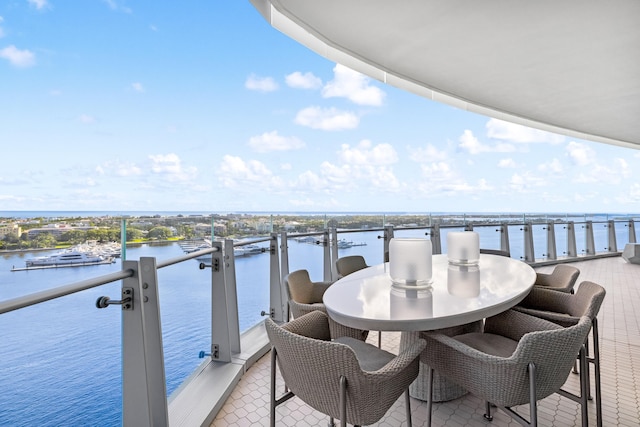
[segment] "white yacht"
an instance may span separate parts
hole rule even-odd
[[[72,251],[63,252],[52,255],[34,258],[26,261],[26,267],[52,266],[63,265],[81,265],[102,263],[108,259],[99,255],[74,250]]]

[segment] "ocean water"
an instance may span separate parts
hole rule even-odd
[[[120,286],[117,282],[0,316],[0,426],[121,426],[121,315],[119,306],[97,309],[94,301],[103,294],[119,300]],[[208,351],[210,343],[210,269],[199,270],[197,261],[190,261],[160,269],[158,275],[167,386],[170,395],[202,361],[197,355],[201,350]],[[35,255],[28,253],[0,254],[0,300],[5,300],[120,270],[120,262],[110,265],[10,272],[12,266],[24,266],[25,260]],[[259,312],[269,309],[269,257],[268,253],[236,259],[236,268],[241,331],[263,320]],[[312,280],[322,280],[322,246],[289,240],[290,271],[302,268],[309,270]],[[382,232],[354,232],[339,236],[361,246],[340,250],[340,256],[362,254],[370,265],[383,262],[383,245]],[[181,255],[182,251],[177,243],[127,247],[127,259],[149,256],[162,260]],[[478,228],[482,247],[499,248],[499,236],[495,227]],[[523,233],[515,226],[509,230],[512,256],[517,259],[523,256]],[[606,229],[594,226],[597,251],[602,251],[607,245]],[[546,249],[544,230],[540,228],[534,232],[536,252],[539,257]],[[396,230],[396,237],[425,237],[424,230]],[[567,244],[560,228],[556,233],[559,257]],[[616,227],[619,248],[627,241],[626,229]],[[584,231],[577,229],[578,251],[584,250]],[[446,252],[446,237],[442,235],[443,252]]]

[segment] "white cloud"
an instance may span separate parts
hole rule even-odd
[[[364,165],[388,165],[398,162],[398,155],[394,148],[389,144],[380,144],[373,146],[372,142],[368,140],[362,140],[357,146],[352,148],[347,144],[343,144],[338,154],[338,158],[342,163],[355,166]]]
[[[35,55],[31,51],[27,50],[21,50],[17,48],[13,45],[11,45],[0,50],[0,58],[3,58],[9,61],[12,65],[17,67],[24,68],[32,66],[35,64]]]
[[[459,139],[459,147],[463,148],[473,155],[486,152],[511,152],[515,151],[515,147],[513,145],[504,143],[499,143],[493,146],[481,143],[478,138],[474,136],[472,130],[465,130]]]
[[[159,31],[158,30],[157,26],[156,25],[150,24],[149,27],[149,29],[155,32]]]
[[[322,85],[322,80],[310,72],[303,74],[300,72],[295,72],[286,76],[285,79],[287,85],[293,88],[306,89],[319,89]]]
[[[132,13],[132,9],[126,6],[121,6],[114,0],[103,0],[108,6],[111,10],[124,12],[125,13]]]
[[[253,74],[247,78],[245,84],[245,88],[262,92],[272,92],[278,90],[278,85],[273,78],[269,77],[260,77]]]
[[[359,124],[359,119],[354,113],[346,111],[341,111],[335,108],[325,109],[318,107],[308,107],[298,112],[295,119],[295,123],[304,126],[316,129],[331,131],[350,129],[356,128]]]
[[[266,165],[259,161],[255,160],[244,161],[242,158],[229,155],[225,155],[221,164],[220,164],[218,176],[224,187],[236,189],[251,190],[267,188],[274,191],[282,187],[282,181],[269,170]]]
[[[615,158],[611,166],[609,166],[593,162],[589,164],[588,170],[577,175],[573,182],[590,184],[595,183],[603,183],[609,185],[617,185],[621,183],[623,178],[627,178],[631,176],[631,171],[626,160],[621,158]]]
[[[169,182],[180,181],[186,181],[194,179],[197,172],[197,168],[191,167],[186,168],[182,166],[182,162],[178,155],[174,153],[163,155],[162,154],[156,155],[150,155],[148,156],[151,161],[151,171],[156,174],[164,176]]]
[[[509,187],[513,190],[524,193],[530,192],[533,188],[545,186],[546,182],[543,178],[536,176],[529,172],[525,172],[521,174],[519,173],[514,174],[511,178],[509,182]]]
[[[409,148],[409,156],[410,160],[421,163],[426,162],[430,162],[437,161],[446,160],[448,156],[445,150],[438,150],[435,146],[431,144],[427,144],[425,148],[419,147],[415,149]]]
[[[382,105],[386,94],[379,88],[370,84],[372,80],[364,75],[339,64],[334,67],[334,79],[326,84],[322,91],[322,95],[326,98],[337,97],[347,98],[352,102],[359,105],[378,106]]]
[[[125,177],[138,176],[142,175],[142,171],[140,167],[132,163],[123,163],[119,161],[108,161],[96,167],[95,171],[100,175],[115,175],[121,177]]]
[[[517,166],[516,162],[511,158],[504,158],[499,160],[498,165],[499,168],[516,168]]]
[[[36,8],[38,10],[42,10],[49,7],[48,1],[46,0],[28,0],[29,5]]]
[[[491,138],[518,143],[548,143],[557,144],[566,141],[564,136],[544,131],[493,118],[486,123],[487,132],[487,136]]]
[[[85,114],[83,114],[78,117],[78,118],[80,122],[87,124],[91,124],[96,122],[96,119],[92,116]]]
[[[584,144],[573,141],[571,141],[566,148],[569,156],[574,163],[580,166],[585,166],[590,164],[595,161],[595,152],[589,147]]]
[[[280,165],[280,169],[281,169],[286,171],[294,169],[291,163],[284,163]]]
[[[140,92],[141,93],[145,91],[143,86],[142,84],[138,82],[135,82],[131,84],[131,86],[136,92]]]
[[[271,132],[266,132],[261,135],[251,137],[249,141],[249,146],[255,151],[259,152],[282,151],[286,151],[299,149],[305,146],[304,142],[295,137],[286,137],[279,135],[277,131],[273,131]]]
[[[3,38],[5,35],[4,31],[2,27],[0,27],[0,38]],[[0,25],[4,20],[2,16],[1,15],[0,18]]]
[[[542,172],[548,173],[559,174],[563,173],[564,169],[563,166],[560,161],[556,158],[554,158],[549,162],[541,164],[538,166],[538,170]]]

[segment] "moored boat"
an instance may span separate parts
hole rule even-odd
[[[82,252],[75,250],[62,252],[48,256],[39,257],[28,260],[26,260],[26,267],[56,266],[59,265],[81,265],[102,263],[108,260],[106,257],[90,253]]]

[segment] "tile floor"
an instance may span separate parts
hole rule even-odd
[[[582,271],[577,283],[588,279],[602,285],[608,291],[598,317],[599,321],[601,353],[604,426],[640,426],[640,265],[627,264],[621,257],[616,257],[571,263]],[[248,370],[211,425],[215,427],[269,426],[269,385],[270,353]],[[515,426],[520,425],[498,410],[491,423],[483,419],[484,402],[472,396],[468,395],[455,400],[434,405],[433,426],[461,427],[466,426]],[[579,405],[558,395],[553,395],[539,402],[539,424],[543,426],[568,427],[581,425]],[[278,426],[327,426],[328,417],[312,409],[296,397],[277,408],[276,420]],[[404,399],[402,396],[376,426],[406,426]],[[422,426],[425,420],[426,406],[422,401],[411,398],[413,426]],[[399,344],[399,333],[384,332],[383,337],[383,348],[396,353]],[[564,388],[570,391],[579,391],[579,376],[571,373]],[[595,426],[595,401],[589,401],[589,426]],[[516,409],[528,418],[528,404]],[[369,341],[377,346],[377,333],[371,332]],[[554,267],[549,266],[538,269],[548,273]]]

